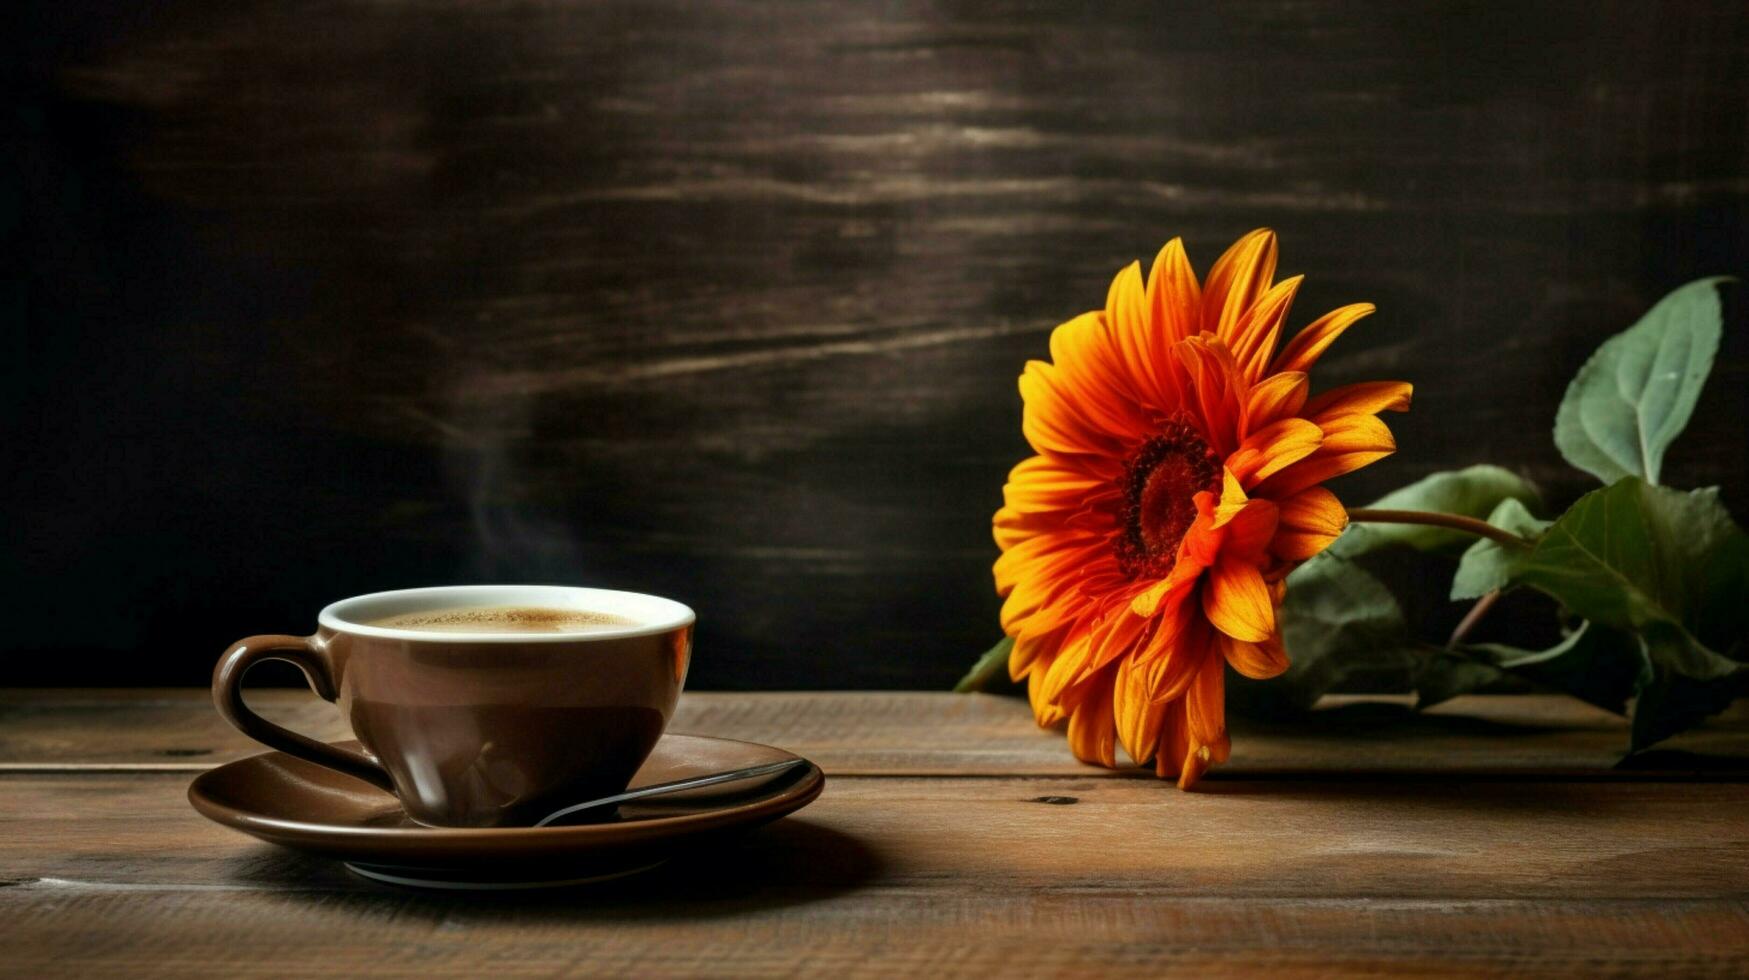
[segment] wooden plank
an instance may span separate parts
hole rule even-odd
[[[1508,901],[1135,899],[1123,895],[1014,893],[980,899],[896,890],[858,893],[855,899],[778,891],[711,904],[663,900],[687,893],[688,880],[673,878],[660,895],[636,900],[624,911],[619,895],[538,899],[446,899],[410,895],[334,896],[321,893],[264,894],[231,890],[121,892],[28,886],[0,891],[0,934],[11,971],[30,976],[227,977],[433,977],[963,976],[1042,977],[1126,975],[1329,977],[1335,975],[1740,977],[1749,967],[1749,911],[1738,901]]]
[[[1138,896],[1345,898],[1385,897],[1502,898],[1749,898],[1749,787],[1739,783],[1545,783],[1425,779],[1335,783],[1305,781],[1220,784],[1192,794],[1152,781],[1048,777],[959,779],[839,777],[763,855],[800,880],[980,891],[993,888],[1106,889]],[[377,886],[348,878],[327,862],[304,861],[203,820],[183,799],[187,777],[171,773],[15,774],[2,775],[0,862],[9,878],[51,878],[111,885],[287,887],[369,891]],[[799,855],[782,859],[792,835]]]
[[[1480,696],[1461,698],[1419,716],[1407,710],[1405,699],[1334,697],[1312,715],[1269,723],[1235,717],[1233,757],[1216,778],[1323,774],[1330,777],[1422,770],[1467,773],[1631,775],[1613,770],[1627,745],[1626,721],[1571,699],[1553,696]],[[1102,775],[1071,758],[1060,735],[1036,729],[1024,703],[1015,699],[930,692],[876,693],[706,693],[684,695],[673,728],[774,744],[808,756],[832,774],[952,775],[957,774]],[[204,690],[89,691],[0,689],[0,769],[136,768],[195,771],[261,750],[214,714]],[[1749,767],[1749,711],[1739,709],[1714,724],[1676,739],[1634,773],[1740,772]],[[329,740],[348,736],[337,709],[304,692],[269,689],[249,695],[263,715]]]
[[[961,779],[840,777],[804,814],[803,855],[790,873],[844,877],[846,887],[868,878],[908,886],[937,880],[945,888],[1109,888],[1138,895],[1312,898],[1410,896],[1457,898],[1746,898],[1749,894],[1749,790],[1744,784],[1603,783],[1579,782],[1536,784],[1435,778],[1352,783],[1264,782],[1217,785],[1206,792],[1182,793],[1158,782],[1055,777]],[[0,775],[7,791],[0,812],[7,831],[0,847],[7,876],[148,885],[233,884],[283,888],[279,867],[236,863],[238,856],[284,855],[198,817],[182,797],[188,780],[179,773]],[[293,877],[298,886],[370,889],[343,876]]]
[[[1032,976],[1084,971],[1320,974],[1336,971],[1734,975],[1749,966],[1749,786],[1573,783],[1538,786],[1439,779],[1331,784],[1305,782],[1228,784],[1195,795],[1140,781],[1070,778],[838,779],[812,807],[731,847],[607,887],[541,895],[441,895],[393,890],[354,878],[335,865],[259,844],[202,820],[184,804],[180,774],[0,775],[0,941],[9,969],[26,974],[125,972],[131,975],[589,975],[784,974],[848,971],[892,975],[957,971]]]

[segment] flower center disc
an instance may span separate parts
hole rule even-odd
[[[1179,544],[1198,514],[1193,499],[1197,492],[1219,489],[1220,463],[1197,432],[1185,423],[1172,422],[1158,435],[1148,440],[1129,458],[1120,486],[1124,495],[1123,529],[1115,544],[1119,565],[1128,576],[1161,576],[1172,570]]]

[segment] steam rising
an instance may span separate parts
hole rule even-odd
[[[477,543],[470,560],[470,571],[476,581],[573,583],[581,580],[584,569],[573,529],[556,509],[565,505],[563,500],[540,501],[537,489],[544,481],[522,461],[537,450],[531,420],[533,399],[507,395],[486,399],[459,399],[454,403],[456,424],[446,433],[444,453],[450,480],[465,493]]]

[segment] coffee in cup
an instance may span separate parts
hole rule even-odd
[[[368,625],[387,628],[456,633],[498,633],[521,632],[546,633],[579,633],[635,625],[637,621],[616,614],[591,610],[533,606],[459,606],[398,614],[374,621]]]
[[[679,602],[635,593],[555,586],[455,586],[379,593],[336,602],[322,610],[314,636],[256,636],[235,643],[215,667],[213,690],[219,712],[241,731],[269,746],[393,791],[414,821],[440,827],[528,826],[562,806],[623,791],[656,743],[673,712],[690,660],[694,613]],[[338,703],[365,751],[325,744],[267,722],[244,706],[239,683],[250,665],[267,658],[289,661],[302,669],[316,694]]]

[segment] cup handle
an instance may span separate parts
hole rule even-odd
[[[248,668],[263,660],[280,660],[299,667],[313,691],[327,701],[334,702],[338,693],[328,664],[315,645],[315,638],[284,635],[257,635],[235,642],[215,666],[212,684],[214,703],[221,716],[242,733],[265,745],[301,759],[353,776],[393,793],[394,788],[388,774],[376,760],[362,752],[330,745],[267,721],[245,706],[240,685]]]

